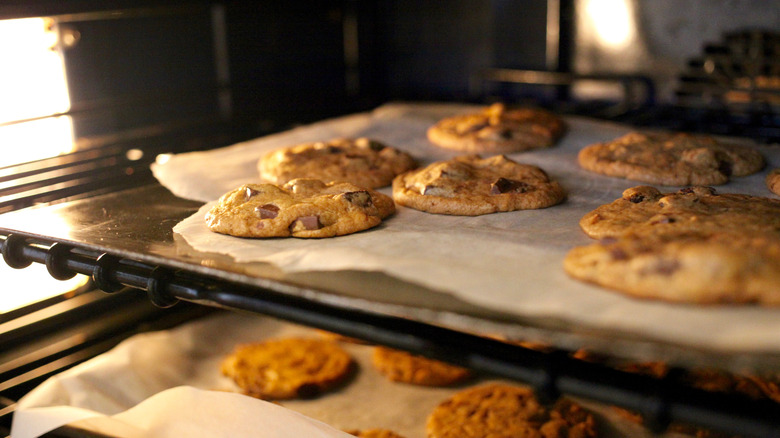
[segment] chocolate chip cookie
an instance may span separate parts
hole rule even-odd
[[[510,108],[498,102],[475,113],[445,118],[429,128],[427,132],[428,140],[441,147],[473,153],[508,153],[552,146],[560,137],[564,131],[564,123],[560,117],[548,111],[534,108]]]
[[[340,384],[349,376],[353,366],[353,361],[350,355],[335,343],[317,339],[297,338],[270,339],[263,342],[238,346],[233,353],[224,359],[221,365],[221,372],[232,379],[247,395],[263,399],[311,398]]]
[[[345,182],[324,184],[321,180],[307,179],[295,179],[281,186],[270,184],[246,184],[222,196],[205,216],[206,224],[211,231],[239,237],[251,237],[256,238],[289,236],[304,238],[318,238],[338,236],[352,233],[374,227],[396,210],[393,201],[389,196]]]
[[[395,176],[416,166],[414,159],[407,153],[368,138],[349,139],[345,138],[327,141],[301,144],[279,149],[266,154],[257,164],[262,179],[275,184],[283,184],[295,178],[312,178],[327,182],[336,181],[343,181],[367,188],[377,188],[389,185]]]
[[[393,197],[397,204],[432,213],[456,215],[479,215],[505,211],[545,208],[560,203],[565,197],[564,191],[558,183],[554,181],[539,167],[518,163],[502,155],[498,155],[484,159],[477,155],[465,155],[446,161],[436,162],[424,168],[410,171],[396,177],[393,182]]]
[[[650,183],[673,186],[692,185],[718,185],[726,183],[733,176],[744,176],[760,171],[766,163],[760,152],[747,146],[724,143],[708,136],[683,133],[645,133],[633,132],[612,141],[594,144],[583,148],[578,155],[579,166],[587,170],[606,175]]]
[[[392,381],[425,386],[446,386],[461,382],[472,376],[471,371],[461,367],[416,355],[403,351],[378,346],[373,349],[372,363],[378,371]]]
[[[607,238],[598,243],[573,248],[564,258],[564,269],[573,278],[592,283],[636,297],[655,299],[673,302],[711,304],[728,303],[755,303],[774,306],[780,305],[780,238],[770,233],[722,232],[629,233],[616,238]]]
[[[591,414],[569,399],[562,398],[551,407],[546,407],[539,402],[531,389],[507,384],[488,384],[459,392],[435,408],[428,418],[426,426],[428,438],[524,437],[534,437],[559,438],[579,437],[586,438],[598,436],[596,421]]]
[[[767,232],[780,236],[780,200],[771,198],[739,194],[720,194],[712,187],[688,187],[672,193],[661,193],[658,189],[648,186],[638,186],[624,190],[622,197],[609,204],[603,205],[583,216],[579,223],[587,235],[594,238],[601,238],[609,236],[618,236],[626,232],[638,233],[715,232],[733,231]]]
[[[689,187],[673,193],[662,193],[654,187],[640,186],[625,190],[620,199],[591,211],[581,219],[580,226],[589,236],[603,240],[599,243],[572,249],[564,259],[564,268],[570,276],[639,297],[694,303],[745,303],[752,302],[770,305],[780,305],[780,200],[741,194],[719,194],[710,187]]]
[[[780,195],[780,168],[772,170],[766,177],[765,181],[767,186],[770,191],[777,195]]]

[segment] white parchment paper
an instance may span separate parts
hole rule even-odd
[[[578,220],[590,210],[618,198],[625,189],[642,183],[597,175],[580,169],[576,161],[577,151],[594,142],[610,140],[631,130],[627,126],[582,118],[567,118],[568,130],[558,145],[551,148],[509,155],[517,161],[540,166],[561,183],[569,195],[563,204],[542,210],[509,212],[473,217],[434,215],[402,207],[378,228],[338,238],[315,240],[293,239],[250,240],[216,234],[207,230],[202,217],[216,198],[242,184],[259,180],[255,164],[264,152],[287,145],[342,136],[369,136],[409,152],[423,165],[458,154],[429,144],[424,131],[442,117],[473,110],[474,106],[445,104],[387,104],[373,111],[309,125],[294,130],[215,150],[169,156],[152,166],[159,181],[177,196],[207,202],[200,211],[175,226],[174,231],[196,250],[230,255],[237,262],[268,262],[287,272],[354,270],[377,271],[456,296],[463,300],[521,316],[550,317],[577,326],[620,330],[646,339],[731,352],[780,352],[780,309],[751,306],[697,306],[638,300],[570,279],[562,270],[562,259],[571,247],[591,242],[578,227]],[[763,183],[765,171],[717,187],[717,191],[772,196]],[[777,147],[759,146],[772,167],[780,166],[780,154]],[[679,187],[658,188],[673,191]]]
[[[357,363],[355,374],[343,385],[312,400],[287,400],[270,403],[239,394],[232,381],[219,373],[219,363],[239,344],[257,342],[272,338],[299,337],[322,338],[323,334],[314,330],[255,315],[224,313],[188,323],[171,330],[136,335],[103,354],[48,380],[19,401],[13,420],[12,438],[32,438],[66,424],[120,438],[239,438],[248,437],[279,438],[349,438],[342,430],[389,429],[408,438],[424,438],[426,417],[438,404],[465,387],[493,380],[488,376],[478,376],[460,386],[443,388],[415,386],[389,381],[371,365],[372,346],[344,342],[340,344]],[[604,438],[626,437],[647,438],[654,436],[646,429],[622,418],[607,406],[579,401],[598,416]]]

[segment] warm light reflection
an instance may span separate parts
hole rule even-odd
[[[63,59],[58,48],[56,30],[51,20],[42,18],[0,20],[0,100],[0,143],[3,147],[3,152],[0,156],[0,166],[54,156],[71,151],[73,143],[73,129],[70,117],[64,116],[49,118],[44,117],[69,111],[70,106]],[[8,123],[17,121],[38,118],[22,123]]]
[[[4,263],[0,263],[0,277],[3,283],[3,289],[0,295],[0,314],[52,297],[73,291],[87,283],[89,277],[80,274],[69,280],[61,281],[54,279],[48,272],[44,265],[35,263],[26,268],[17,270],[9,267]]]
[[[624,48],[631,42],[634,37],[634,17],[628,0],[588,0],[585,9],[587,16],[592,22],[595,29],[598,40],[603,46],[615,49]]]

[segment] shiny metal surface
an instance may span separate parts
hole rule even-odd
[[[0,233],[6,234],[17,232],[48,242],[63,242],[85,251],[105,253],[135,261],[182,270],[199,275],[290,295],[308,301],[336,306],[345,310],[358,310],[382,316],[398,316],[416,321],[471,333],[547,343],[570,350],[586,347],[595,351],[640,359],[665,360],[683,365],[716,365],[729,368],[777,369],[780,359],[775,355],[757,353],[753,355],[736,357],[716,351],[697,350],[635,337],[629,333],[607,332],[566,325],[548,318],[524,318],[476,306],[445,294],[378,273],[349,271],[284,274],[270,265],[262,263],[237,263],[226,256],[195,251],[172,232],[173,226],[199,209],[200,203],[177,198],[160,185],[153,184],[87,199],[21,210],[0,215]]]

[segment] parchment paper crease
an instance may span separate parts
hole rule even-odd
[[[412,104],[399,103],[382,106],[373,111],[305,126],[294,130],[216,150],[176,155],[154,164],[152,170],[160,182],[178,196],[208,203],[196,214],[176,225],[174,230],[198,251],[228,254],[238,262],[260,261],[271,263],[287,272],[342,270],[380,271],[404,280],[458,296],[463,300],[523,316],[550,317],[575,325],[625,331],[647,339],[721,350],[730,353],[757,351],[780,353],[780,309],[745,306],[694,306],[637,300],[572,280],[563,271],[560,263],[570,247],[591,242],[578,227],[578,219],[593,208],[618,198],[625,189],[642,183],[592,174],[579,168],[575,159],[579,149],[594,142],[610,140],[631,130],[626,126],[583,118],[567,117],[568,131],[560,143],[552,148],[509,155],[517,161],[540,166],[561,183],[569,195],[562,205],[540,210],[511,212],[474,217],[456,217],[429,214],[402,207],[379,227],[357,234],[322,240],[282,239],[248,240],[208,232],[202,219],[212,200],[244,183],[258,181],[256,162],[265,151],[301,142],[324,140],[340,136],[369,136],[410,152],[422,165],[458,154],[429,144],[424,134],[427,128],[442,117],[473,110],[474,106],[445,104]],[[763,185],[764,172],[717,186],[717,191],[773,196]],[[772,167],[780,166],[778,147],[759,146]],[[679,187],[658,187],[671,192]]]

